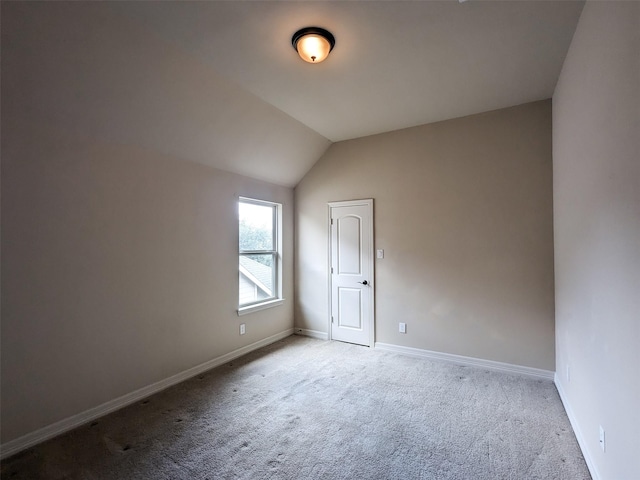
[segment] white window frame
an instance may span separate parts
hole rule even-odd
[[[240,316],[281,305],[285,302],[282,296],[282,206],[283,204],[240,196],[238,199],[238,208],[240,203],[247,203],[256,205],[272,207],[274,212],[273,225],[273,231],[274,239],[273,244],[276,250],[241,250],[239,240],[238,243],[238,264],[241,255],[262,254],[272,254],[274,258],[274,275],[273,296],[266,299],[258,300],[254,302],[240,306],[239,291],[237,297],[238,305],[237,314]],[[237,220],[238,234],[239,232],[239,214]],[[240,271],[238,267],[238,275],[240,275]]]

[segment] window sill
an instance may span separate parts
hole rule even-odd
[[[244,307],[238,308],[237,312],[238,316],[242,316],[258,311],[263,310],[282,305],[284,303],[284,299],[280,298],[278,299],[272,300],[262,303],[248,306]]]

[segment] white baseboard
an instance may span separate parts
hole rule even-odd
[[[433,351],[378,342],[375,342],[375,348],[378,349],[411,356],[447,362],[461,365],[478,367],[501,372],[519,374],[541,379],[553,380],[555,373],[547,370],[517,365],[500,362]]]
[[[306,336],[317,339],[324,340],[328,340],[328,334],[329,333],[312,330],[299,328],[295,327],[293,332],[297,335]]]
[[[590,453],[585,437],[580,427],[574,412],[568,400],[559,376],[556,373],[554,381],[557,390],[572,427],[586,463],[593,480],[600,480],[600,476],[598,470],[591,454]]]
[[[79,426],[122,408],[192,377],[228,362],[260,348],[287,337],[294,333],[292,328],[249,345],[245,346],[196,366],[165,379],[132,392],[42,428],[0,445],[0,458],[3,459],[30,447],[68,431]]]

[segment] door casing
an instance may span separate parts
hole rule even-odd
[[[364,199],[362,200],[340,201],[328,203],[328,253],[327,257],[328,287],[328,338],[332,341],[332,309],[333,305],[332,290],[333,285],[332,264],[332,209],[341,207],[364,206],[368,207],[369,225],[368,232],[363,232],[367,237],[367,242],[369,242],[369,255],[367,259],[371,279],[368,279],[370,291],[368,298],[369,314],[367,320],[369,329],[368,342],[368,346],[373,348],[375,341],[375,264],[374,257],[375,253],[374,234],[374,199]]]

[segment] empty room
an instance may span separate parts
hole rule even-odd
[[[558,479],[639,480],[640,470],[640,1],[254,1],[78,2],[1,1],[1,341],[1,479]]]

